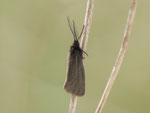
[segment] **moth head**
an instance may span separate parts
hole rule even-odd
[[[79,41],[77,40],[75,40],[73,44],[74,47],[79,47]]]

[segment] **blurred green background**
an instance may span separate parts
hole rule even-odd
[[[69,29],[66,18],[68,16],[75,21],[79,32],[81,30],[83,23],[85,14],[86,0],[0,0],[0,113],[67,113],[70,99],[70,95],[63,90],[63,86],[65,78],[67,57],[68,52],[73,40],[72,35]],[[86,52],[87,51],[88,55],[84,61],[86,76],[86,93],[84,97],[80,97],[78,101],[76,113],[94,113],[100,98],[104,89],[118,53],[122,41],[129,8],[130,6],[130,0],[95,0],[95,5],[93,15],[93,19]],[[103,110],[103,113],[150,113],[150,54],[149,50],[150,48],[150,12],[149,14],[150,6],[150,0],[139,0],[137,11],[129,43],[125,57],[117,78],[106,103]]]

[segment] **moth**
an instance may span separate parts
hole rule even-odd
[[[73,44],[70,48],[70,50],[68,60],[67,75],[66,80],[64,85],[64,89],[69,93],[79,96],[83,96],[85,93],[85,74],[83,62],[83,53],[85,53],[80,47],[79,40],[81,37],[84,29],[84,25],[81,32],[79,36],[78,37],[78,33],[75,26],[75,22],[73,20],[73,27],[72,25],[69,19],[70,18],[67,18],[69,27],[72,33],[74,40]]]

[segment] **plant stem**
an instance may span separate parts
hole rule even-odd
[[[70,98],[70,102],[69,113],[75,113],[76,106],[77,102],[77,96],[76,95],[72,95],[71,100]]]
[[[87,0],[87,6],[85,15],[84,26],[85,26],[81,40],[81,45],[80,43],[81,48],[85,51],[86,49],[88,38],[88,36],[90,29],[92,21],[92,14],[94,5],[94,1],[96,0]]]
[[[137,2],[137,0],[132,0],[131,5],[129,12],[128,18],[125,30],[124,37],[122,45],[120,49],[120,51],[116,60],[116,62],[112,70],[112,72],[109,79],[105,89],[102,96],[97,108],[95,113],[101,113],[103,107],[106,101],[111,89],[116,78],[121,65],[125,54],[128,43],[129,35],[130,37],[131,28],[133,23],[136,10]]]
[[[84,25],[84,29],[81,40],[81,44],[80,45],[81,49],[85,51],[86,49],[88,39],[88,35],[89,33],[92,20],[92,13],[94,5],[94,1],[96,0],[87,0],[87,5],[85,14]],[[72,95],[70,102],[70,104],[69,113],[75,113],[76,106],[77,102],[77,96],[76,95]]]

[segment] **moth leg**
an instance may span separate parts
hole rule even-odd
[[[83,49],[82,52],[88,56],[87,51],[86,53]]]

